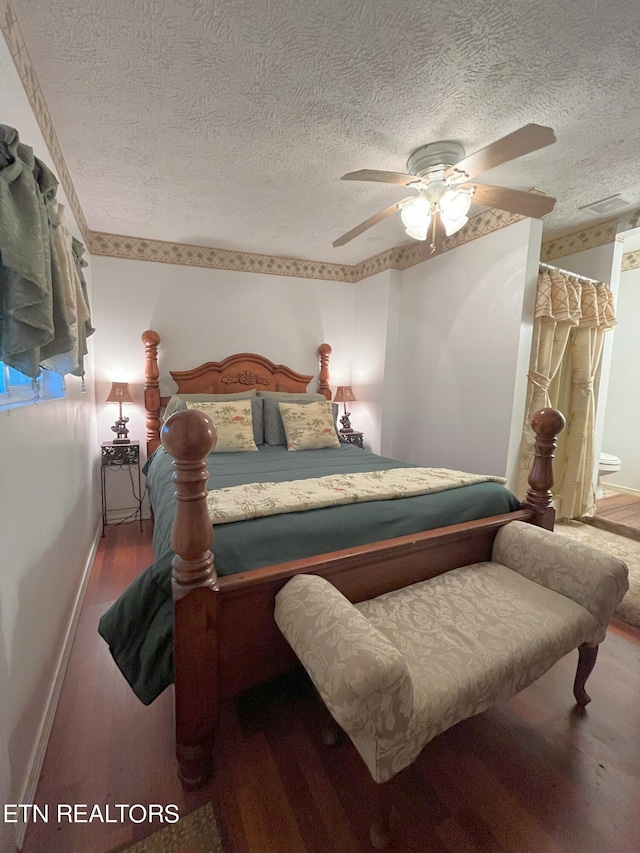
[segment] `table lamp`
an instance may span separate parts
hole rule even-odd
[[[130,443],[128,436],[129,431],[126,426],[130,418],[123,417],[122,408],[122,403],[134,403],[128,383],[118,382],[113,382],[108,396],[105,402],[115,402],[119,403],[119,417],[110,429],[116,434],[116,438],[112,440],[114,444],[123,444]]]
[[[356,401],[356,398],[351,387],[352,386],[338,386],[334,398],[334,402],[343,402],[344,406],[344,413],[340,420],[343,426],[340,432],[350,432],[352,429],[351,424],[349,419],[350,415],[346,408],[346,401]]]

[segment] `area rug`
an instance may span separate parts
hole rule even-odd
[[[141,840],[127,846],[117,848],[113,853],[224,853],[213,810],[210,802],[180,819],[176,825],[169,825]]]
[[[557,522],[555,528],[557,532],[609,553],[618,557],[627,564],[629,571],[629,590],[615,612],[615,616],[626,623],[640,628],[640,542],[590,525],[575,521]]]

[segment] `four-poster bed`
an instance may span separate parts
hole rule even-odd
[[[377,541],[337,549],[330,522],[320,528],[324,538],[323,553],[222,576],[217,574],[211,549],[214,533],[207,507],[208,456],[215,442],[216,428],[203,412],[196,410],[178,411],[161,427],[161,410],[167,399],[160,396],[157,353],[160,336],[149,330],[142,337],[146,349],[145,396],[148,454],[162,445],[174,460],[175,518],[171,532],[173,612],[173,672],[175,688],[176,747],[180,778],[187,787],[201,785],[212,771],[211,747],[220,701],[274,677],[294,664],[295,657],[276,625],[273,617],[275,596],[290,577],[303,572],[322,575],[353,602],[363,601],[466,564],[486,560],[498,529],[516,519],[553,529],[554,513],[551,506],[552,460],[556,434],[563,428],[564,418],[553,409],[539,412],[532,423],[536,436],[535,456],[529,478],[530,487],[526,502],[512,511],[480,511],[473,519]],[[254,354],[243,353],[187,371],[171,372],[181,394],[217,394],[252,389],[303,393],[313,378]],[[330,400],[329,377],[330,345],[320,345],[318,392]],[[388,528],[370,524],[371,540]],[[117,611],[112,616],[111,636],[117,633]],[[354,454],[363,454],[358,448],[349,448]],[[324,513],[346,508],[314,511]]]

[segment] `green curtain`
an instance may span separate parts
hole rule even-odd
[[[84,247],[67,232],[62,223],[62,208],[56,200],[58,182],[52,171],[36,157],[30,147],[20,142],[17,129],[0,124],[0,360],[29,377],[37,378],[43,366],[62,374],[71,373],[82,375],[87,336],[93,332],[81,264]]]

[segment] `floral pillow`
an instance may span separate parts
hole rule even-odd
[[[220,453],[244,451],[257,451],[258,449],[254,440],[251,399],[225,402],[203,401],[199,402],[187,401],[187,408],[200,410],[209,416],[216,426],[218,435],[214,452]]]
[[[257,393],[255,389],[249,389],[245,391],[226,394],[176,394],[171,396],[162,415],[162,421],[163,423],[175,412],[186,408],[186,402],[201,402],[226,401],[242,399],[257,398]]]
[[[331,403],[325,400],[306,404],[278,403],[286,437],[287,449],[291,451],[324,448],[340,448],[340,443],[335,428]]]

